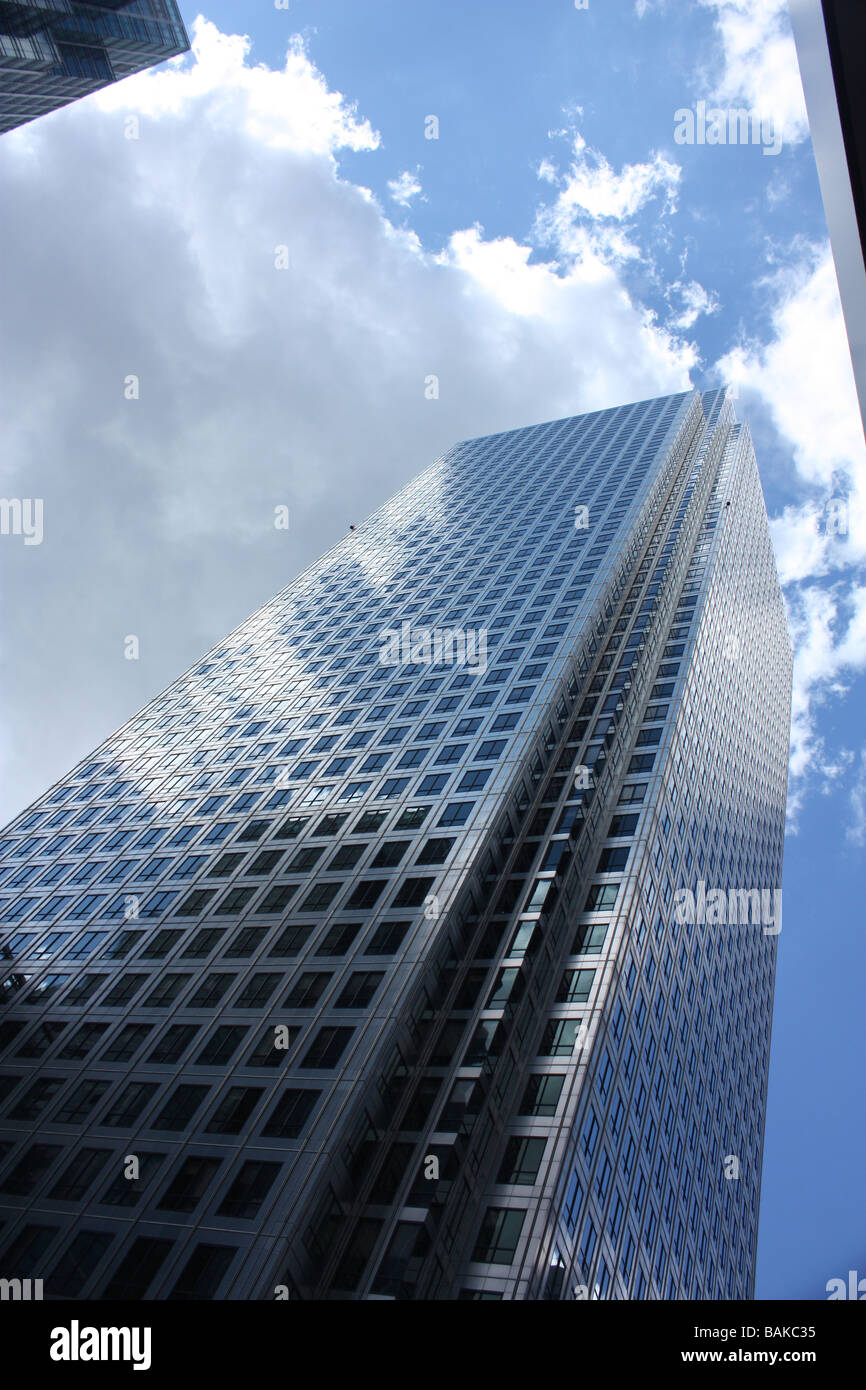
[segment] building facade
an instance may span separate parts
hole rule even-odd
[[[125,77],[189,50],[189,41],[175,0],[4,0],[0,5],[0,133],[6,132]]]
[[[460,443],[287,587],[12,823],[0,837],[0,1275],[43,1280],[45,1298],[386,1299],[742,1299],[752,1294],[781,879],[792,656],[753,447],[726,394],[689,392]]]

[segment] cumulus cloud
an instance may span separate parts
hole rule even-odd
[[[866,451],[849,351],[831,254],[827,245],[810,248],[764,283],[771,302],[772,333],[765,344],[739,343],[718,363],[722,376],[762,399],[780,435],[789,443],[796,470],[806,494],[802,502],[786,509],[773,528],[783,583],[861,564],[866,560]]]
[[[627,237],[627,217],[644,199],[672,196],[676,176],[657,160],[612,174],[581,155],[562,183],[561,236],[548,260],[511,238],[487,239],[482,228],[457,229],[439,256],[427,253],[413,230],[393,225],[375,197],[340,173],[340,152],[375,150],[380,137],[346,97],[332,90],[297,39],[279,71],[250,63],[248,42],[198,20],[191,54],[159,72],[148,72],[4,137],[0,145],[7,264],[0,370],[6,384],[7,447],[0,474],[3,495],[44,498],[44,542],[4,545],[2,745],[4,812],[16,811],[456,439],[687,388],[694,349],[660,326],[623,286],[606,228]],[[139,636],[141,660],[124,660],[126,636]],[[439,399],[425,399],[425,379],[439,376]],[[279,506],[289,507],[289,531],[273,526]]]
[[[866,588],[859,585],[850,590],[837,585],[829,589],[814,585],[796,588],[788,594],[789,619],[795,650],[788,819],[795,830],[808,790],[813,787],[826,791],[841,778],[850,767],[854,755],[844,748],[831,748],[818,730],[818,711],[832,699],[846,695],[852,679],[866,665]]]
[[[684,332],[693,327],[700,317],[716,314],[722,305],[717,294],[707,289],[694,280],[688,281],[677,280],[668,287],[666,297],[674,309],[671,318],[671,327]]]
[[[602,153],[589,147],[583,137],[578,133],[574,136],[570,169],[559,181],[560,189],[556,203],[549,215],[556,228],[565,228],[576,218],[586,215],[594,219],[610,219],[619,223],[631,218],[652,199],[661,198],[664,211],[674,211],[681,172],[680,166],[657,153],[646,163],[626,164],[618,173]],[[553,166],[545,160],[543,177],[553,182]]]
[[[422,192],[422,186],[417,176],[417,169],[414,174],[408,171],[404,171],[395,179],[388,181],[388,187],[391,198],[400,205],[404,207],[409,207],[412,199]]]
[[[862,576],[866,553],[866,450],[835,274],[828,246],[805,247],[764,282],[770,309],[771,332],[765,344],[740,343],[717,364],[722,378],[737,383],[745,397],[767,411],[777,432],[789,447],[802,500],[787,506],[771,523],[780,578],[785,586],[796,649],[791,773],[794,780],[791,807],[794,817],[802,801],[798,778],[826,777],[828,768],[839,771],[815,732],[819,708],[845,692],[848,681],[866,668],[866,628]]]
[[[284,69],[275,72],[263,64],[251,65],[247,61],[251,46],[248,36],[224,34],[213,24],[198,17],[192,32],[193,65],[182,56],[161,72],[145,71],[103,89],[91,99],[92,105],[105,111],[132,111],[157,120],[180,116],[194,104],[205,105],[213,123],[211,134],[224,130],[243,134],[263,147],[327,155],[338,149],[369,150],[377,148],[381,139],[366,120],[357,119],[357,108],[340,93],[330,90],[323,75],[309,61],[301,38],[296,35],[289,42]]]
[[[604,275],[608,267],[614,268],[617,276],[630,265],[644,265],[655,276],[652,240],[664,235],[669,215],[675,213],[682,170],[679,165],[656,152],[646,162],[627,164],[617,171],[600,151],[591,147],[572,125],[570,163],[563,173],[548,157],[538,166],[538,178],[556,188],[556,198],[541,205],[536,215],[534,233],[540,248],[550,248],[574,276],[579,270],[585,281]],[[652,222],[642,219],[638,231],[636,217],[652,207]],[[686,354],[690,367],[696,364],[696,353]],[[573,123],[577,118],[573,113],[566,113]]]
[[[721,75],[715,67],[702,69],[698,81],[713,104],[724,107],[745,105],[765,117],[770,117],[785,143],[798,143],[808,138],[808,123],[795,46],[789,20],[787,0],[698,0],[701,5],[713,12],[722,54]]]

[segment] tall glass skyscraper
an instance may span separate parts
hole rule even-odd
[[[0,133],[5,132],[127,76],[189,50],[189,41],[175,0],[2,0],[0,7]]]
[[[785,811],[792,658],[753,447],[725,392],[689,392],[467,441],[451,450],[228,637],[9,826],[0,840],[0,948],[5,964],[0,1042],[0,1275],[43,1279],[46,1298],[384,1299],[744,1299],[753,1285]]]

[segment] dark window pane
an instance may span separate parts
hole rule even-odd
[[[172,1240],[149,1237],[140,1237],[133,1242],[130,1249],[101,1293],[102,1299],[135,1300],[143,1299],[174,1243]]]
[[[168,1296],[169,1300],[208,1300],[213,1299],[237,1252],[235,1246],[200,1244],[187,1261],[177,1281]]]

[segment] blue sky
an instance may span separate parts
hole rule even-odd
[[[793,47],[782,0],[602,0],[526,3],[293,0],[289,10],[214,0],[203,13],[182,2],[195,53],[21,129],[0,141],[0,175],[12,193],[6,259],[16,266],[0,360],[11,389],[3,495],[45,497],[45,544],[3,551],[9,593],[0,638],[7,678],[0,699],[5,820],[454,440],[676,390],[731,381],[754,435],[797,654],[790,800],[759,1247],[758,1297],[824,1298],[826,1281],[866,1267],[861,1188],[864,1156],[862,859],[866,833],[866,750],[862,729],[866,632],[864,447]],[[677,144],[675,112],[699,103],[756,110],[782,146]],[[291,506],[289,539],[271,526],[274,505]],[[131,409],[120,386],[129,372],[140,376],[141,396]],[[123,661],[123,638],[140,636],[141,661]],[[439,400],[424,399],[427,374],[440,377]],[[291,266],[280,274],[273,253],[285,244]],[[424,138],[427,117],[438,118],[438,139]],[[844,498],[843,528],[826,522]]]

